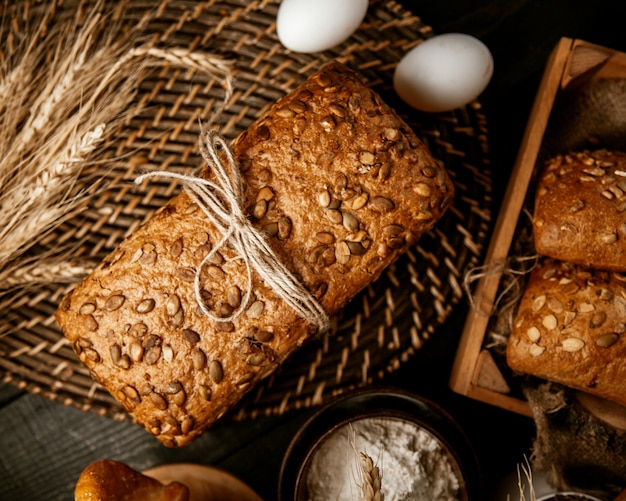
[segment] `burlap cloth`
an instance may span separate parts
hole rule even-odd
[[[530,381],[524,383],[523,390],[531,408],[536,425],[536,436],[534,440],[531,460],[534,471],[542,474],[555,489],[565,491],[574,489],[583,490],[593,495],[607,499],[612,499],[626,487],[626,430],[618,428],[593,414],[576,397],[576,392],[554,383]]]
[[[560,93],[554,105],[544,138],[540,158],[543,162],[554,155],[585,149],[605,148],[619,150],[626,150],[626,79],[600,79],[586,82],[584,86],[574,86]]]

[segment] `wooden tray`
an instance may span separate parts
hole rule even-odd
[[[450,388],[461,394],[518,413],[530,416],[531,411],[521,392],[515,376],[507,367],[504,352],[508,331],[505,316],[515,310],[514,292],[523,289],[525,273],[523,260],[534,253],[530,226],[535,178],[547,160],[556,155],[578,150],[604,147],[622,150],[626,148],[626,109],[623,113],[616,104],[624,101],[626,85],[626,54],[580,40],[562,38],[554,48],[546,65],[495,227],[486,255],[484,265],[475,271],[476,280],[473,291],[473,305],[467,318],[451,373]]]

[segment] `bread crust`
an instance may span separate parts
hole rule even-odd
[[[132,501],[189,501],[190,497],[189,488],[178,482],[172,482],[166,485],[135,470],[121,462],[105,459],[92,463],[85,468],[79,477],[75,485],[74,496],[74,501],[104,501],[109,500]]]
[[[507,347],[507,364],[515,371],[552,381],[593,394],[626,406],[626,393],[624,383],[626,379],[626,275],[615,272],[595,270],[543,257],[538,266],[531,271],[516,316]]]
[[[578,152],[556,156],[549,161],[538,180],[535,201],[533,228],[536,249],[539,254],[593,268],[620,271],[626,271],[626,153],[603,150]]]
[[[242,171],[245,209],[253,226],[268,235],[268,242],[278,257],[331,315],[339,310],[438,221],[452,201],[454,189],[450,177],[406,123],[357,77],[356,73],[339,63],[330,63],[281,100],[232,143],[232,151]],[[294,351],[315,333],[317,328],[296,314],[253,272],[251,286],[254,296],[242,315],[230,322],[216,322],[200,312],[193,288],[195,270],[222,235],[183,191],[125,240],[97,268],[63,300],[55,316],[76,353],[89,369],[91,376],[117,398],[138,423],[169,447],[188,444],[228,411],[260,380],[270,374]],[[221,248],[201,277],[202,299],[217,316],[227,316],[239,307],[247,283],[244,265],[228,245]]]

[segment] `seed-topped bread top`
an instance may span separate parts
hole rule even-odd
[[[626,153],[603,150],[595,150],[556,156],[548,162],[539,179],[536,193],[533,226],[536,250],[539,254],[593,268],[621,271],[626,271]]]
[[[89,367],[90,374],[118,399],[140,424],[167,446],[186,445],[237,403],[259,380],[267,376],[316,331],[316,327],[295,312],[253,269],[250,280],[242,258],[228,242],[215,251],[223,235],[185,191],[173,199],[107,257],[101,265],[63,300],[56,317],[80,359]],[[452,201],[453,185],[447,174],[413,132],[353,71],[338,63],[330,63],[285,97],[235,140],[231,149],[243,176],[243,206],[249,223],[264,234],[275,255],[330,315],[334,314],[436,223]],[[201,306],[217,317],[226,318],[241,310],[240,316],[223,322],[206,315]],[[202,176],[214,180],[215,174],[207,169]],[[197,278],[199,291],[193,290]]]
[[[507,363],[513,370],[560,383],[626,405],[626,277],[622,273],[595,270],[543,257],[538,265],[532,270],[517,312],[507,346]]]

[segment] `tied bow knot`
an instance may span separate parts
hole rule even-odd
[[[330,323],[329,317],[317,300],[311,294],[285,266],[271,248],[264,235],[250,223],[243,206],[244,192],[242,178],[234,156],[225,139],[213,130],[202,130],[200,137],[200,153],[214,175],[215,181],[204,178],[163,171],[147,173],[137,177],[134,182],[138,184],[147,178],[158,177],[174,179],[182,185],[185,191],[216,227],[221,234],[221,238],[212,248],[203,259],[196,270],[194,282],[194,293],[199,306],[204,314],[216,321],[225,322],[234,320],[245,310],[252,296],[252,270],[254,269],[279,297],[295,310],[297,314],[318,327],[321,331],[328,330]],[[229,317],[217,317],[208,307],[201,293],[201,275],[204,268],[225,244],[233,249],[237,259],[242,259],[246,269],[247,286],[240,306]]]

